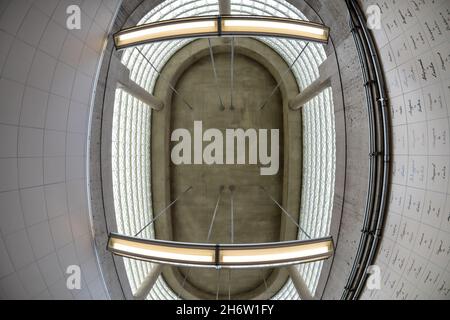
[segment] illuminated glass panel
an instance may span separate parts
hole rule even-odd
[[[116,92],[113,116],[112,141],[112,172],[114,203],[118,232],[124,234],[135,234],[147,223],[152,216],[150,168],[150,134],[151,108],[121,89],[117,89]],[[134,293],[151,268],[151,264],[133,260],[125,259],[125,266],[130,284]],[[144,237],[154,237],[154,229],[150,227],[143,232]]]
[[[312,238],[327,236],[330,234],[330,229],[334,195],[336,150],[335,139],[335,124],[333,100],[331,88],[327,88],[306,104],[302,109],[303,115],[303,124],[304,128],[303,135],[303,188],[301,204],[300,225]],[[299,271],[311,292],[314,295],[316,291],[322,268],[324,262],[316,262],[299,266]],[[299,239],[307,239],[306,234],[300,233]]]

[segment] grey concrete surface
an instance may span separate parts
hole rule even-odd
[[[331,37],[327,52],[330,59],[335,59],[334,63],[330,61],[321,67],[322,74],[330,73],[334,98],[336,123],[336,141],[337,145],[336,164],[337,168],[336,175],[335,196],[331,229],[335,241],[336,249],[335,256],[324,264],[324,270],[321,276],[315,299],[340,299],[353,263],[360,237],[367,193],[368,169],[369,160],[367,112],[362,88],[363,82],[355,45],[348,24],[348,13],[344,1],[335,1],[329,0],[319,1],[314,0],[300,1],[290,2],[311,15],[331,28]]]
[[[172,163],[170,167],[171,187],[172,198],[176,198],[185,186],[192,186],[193,190],[176,204],[172,211],[172,240],[184,242],[205,242],[220,186],[232,186],[236,188],[234,196],[234,243],[264,243],[280,241],[281,212],[259,187],[263,185],[276,200],[281,202],[283,182],[283,112],[281,94],[277,92],[264,112],[258,112],[263,101],[276,85],[275,79],[261,65],[242,55],[235,55],[235,87],[233,95],[233,110],[230,110],[230,53],[223,53],[215,56],[216,67],[219,78],[220,93],[227,110],[221,110],[216,90],[209,56],[204,57],[191,66],[178,81],[176,88],[193,107],[193,111],[185,107],[183,102],[175,96],[172,101],[171,131],[181,128],[188,129],[194,139],[193,121],[202,121],[204,131],[210,128],[218,129],[224,133],[226,129],[277,129],[280,133],[280,167],[277,175],[269,176],[260,176],[260,165],[181,165],[177,166]],[[227,190],[222,197],[210,241],[214,243],[231,243],[231,223],[230,219],[231,203],[231,193]],[[231,293],[233,297],[253,290],[261,285],[261,275],[251,270],[237,270],[232,272],[233,278]],[[195,269],[190,273],[189,282],[203,291],[214,294],[216,289],[216,271]],[[266,278],[272,270],[264,270],[263,274]],[[224,278],[222,286],[226,287],[228,279]],[[247,162],[249,142],[246,142]],[[170,149],[179,143],[171,142]],[[227,152],[222,151],[225,158]]]
[[[190,110],[167,86],[162,80],[157,82],[155,94],[164,100],[169,107],[154,115],[152,126],[153,142],[153,184],[160,187],[153,190],[154,207],[156,211],[165,207],[169,200],[175,198],[193,182],[201,190],[194,190],[187,200],[180,201],[178,207],[156,223],[156,233],[158,238],[198,241],[205,241],[212,212],[221,185],[235,185],[237,189],[236,201],[237,207],[236,214],[240,216],[236,234],[238,242],[273,241],[296,239],[296,227],[287,221],[265,195],[259,191],[258,184],[273,184],[269,189],[285,206],[289,211],[298,216],[301,175],[300,169],[301,153],[298,143],[296,147],[285,144],[293,141],[285,137],[294,136],[300,139],[300,113],[289,111],[287,101],[298,93],[296,83],[291,73],[282,80],[281,92],[267,107],[267,114],[272,114],[274,107],[279,109],[278,123],[266,115],[250,117],[238,103],[234,111],[230,110],[230,87],[228,79],[230,79],[230,47],[218,39],[212,41],[220,76],[221,90],[226,110],[221,111],[210,63],[208,42],[204,40],[195,41],[178,52],[168,63],[163,70],[164,78],[180,85],[180,94],[193,105],[194,111]],[[170,131],[166,128],[192,128],[194,120],[205,120],[205,127],[234,128],[264,127],[266,123],[268,128],[282,126],[284,133],[284,148],[290,148],[291,157],[283,161],[284,165],[277,177],[259,177],[259,167],[250,166],[239,168],[201,167],[171,168],[168,142]],[[259,108],[277,82],[273,78],[281,80],[280,76],[287,67],[284,61],[268,47],[257,41],[248,39],[238,39],[236,43],[237,63],[243,67],[236,69],[242,79],[237,81],[235,96],[237,102],[241,101],[249,108]],[[188,283],[181,289],[179,283],[184,281],[184,276],[171,267],[164,272],[166,281],[177,290],[194,292],[196,297],[215,298],[215,284],[217,276],[214,272],[209,275],[210,281],[204,281],[208,272],[191,272]],[[232,271],[233,283],[242,283],[242,288],[234,287],[233,298],[255,298],[265,290],[263,280],[258,273],[240,272]],[[219,241],[229,242],[229,194],[225,194],[218,217],[219,233],[212,236]],[[265,296],[269,296],[279,290],[286,280],[287,274],[286,270],[278,270],[271,276],[270,272],[265,274],[271,287]],[[246,94],[247,90],[259,90],[267,92],[254,101]],[[249,69],[262,80],[255,83],[241,73],[249,73]],[[204,76],[190,75],[190,68],[194,68],[198,63]],[[264,218],[255,218],[264,212],[273,218],[274,225],[264,222]],[[250,231],[255,227],[255,221],[259,221],[258,228],[266,228],[267,232]],[[197,289],[206,286],[208,295]],[[254,284],[245,288],[246,278]],[[205,82],[209,90],[201,85],[197,81]],[[224,288],[228,277],[223,277]],[[250,208],[257,203],[257,210]],[[160,167],[167,167],[163,172]]]

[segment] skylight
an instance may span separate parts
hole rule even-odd
[[[131,235],[153,217],[151,198],[150,158],[151,109],[118,88],[116,95],[116,104],[114,112],[113,139],[113,184],[118,232]],[[331,89],[326,89],[303,108],[304,141],[303,192],[301,201],[300,224],[313,237],[327,236],[329,232],[334,192],[335,158],[334,113]],[[140,48],[150,63],[141,56],[136,49],[130,48],[123,51],[122,63],[130,69],[130,78],[149,91],[153,93],[159,73],[167,62],[175,53],[193,40],[192,39],[166,41],[145,45]],[[142,18],[138,25],[163,20],[193,16],[215,15],[219,14],[218,0],[167,0],[157,6]],[[277,0],[231,0],[231,14],[276,16],[307,20],[305,16],[295,7],[285,1]],[[311,42],[292,69],[300,90],[304,89],[319,77],[319,67],[327,57],[323,45]],[[257,39],[275,50],[290,66],[307,43],[301,41],[275,38],[257,37]],[[125,259],[125,265],[129,281],[134,292],[152,268],[153,264]],[[316,290],[322,268],[322,262],[299,266],[299,271],[313,294]],[[173,299],[177,296],[160,277],[147,299]],[[275,295],[273,299],[299,299],[290,279],[281,291]],[[153,228],[147,228],[143,237],[154,238]]]

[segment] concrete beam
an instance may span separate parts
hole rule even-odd
[[[300,110],[305,104],[311,100],[327,87],[331,86],[331,78],[324,78],[320,77],[298,95],[289,102],[289,106],[291,110]]]
[[[222,15],[230,15],[231,13],[231,5],[230,0],[219,0],[219,14]]]
[[[114,68],[113,73],[109,72],[115,77],[118,86],[136,98],[140,100],[148,105],[153,109],[159,111],[164,108],[164,104],[162,101],[151,94],[146,90],[130,79],[130,72],[128,68],[121,63],[117,57],[113,57],[111,63]]]
[[[164,266],[161,264],[154,264],[154,265],[150,272],[147,276],[134,295],[134,299],[137,300],[145,300],[161,273]]]
[[[340,87],[340,82],[339,78],[338,67],[335,54],[331,54],[319,67],[319,78],[315,81],[298,95],[289,102],[289,106],[291,110],[299,110],[308,102],[315,97],[315,96],[328,87],[333,87],[334,91],[335,90]],[[336,110],[340,108],[335,105]]]
[[[313,300],[314,298],[310,292],[307,286],[299,272],[296,266],[291,266],[287,269],[289,269],[289,274],[294,285],[302,301],[303,300]]]

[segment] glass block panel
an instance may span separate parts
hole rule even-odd
[[[300,216],[300,226],[313,238],[327,237],[330,233],[331,218],[333,207],[335,176],[335,168],[336,155],[334,107],[332,97],[332,88],[327,88],[321,92],[304,106],[302,110],[303,114],[304,137],[303,142],[304,161],[303,168],[303,187]],[[324,262],[316,262],[298,266],[299,271],[311,292],[314,295],[316,291],[322,268]],[[299,232],[299,239],[308,239],[304,233]]]

